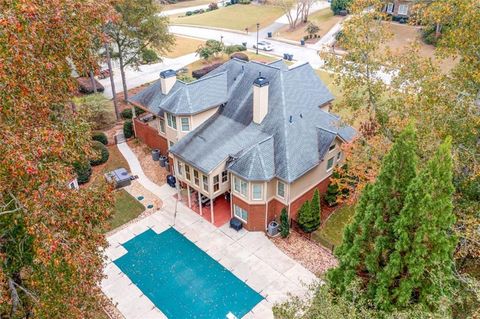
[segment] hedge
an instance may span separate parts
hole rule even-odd
[[[192,77],[196,79],[198,79],[202,77],[211,71],[222,65],[222,63],[216,63],[205,67],[204,68],[192,71]]]
[[[155,62],[159,60],[159,56],[158,55],[154,50],[150,49],[144,49],[142,52],[142,58],[143,62],[147,63],[147,64]]]
[[[97,141],[103,144],[103,145],[107,145],[108,143],[108,139],[106,135],[106,134],[101,131],[96,131],[92,132],[92,140]]]
[[[123,130],[124,136],[124,137],[128,139],[129,138],[133,136],[134,134],[133,124],[131,120],[128,120],[124,122]]]
[[[224,52],[229,55],[236,52],[245,51],[247,48],[245,46],[241,45],[229,45],[224,48]]]
[[[91,165],[89,161],[84,161],[86,162],[75,162],[73,165],[75,171],[77,175],[77,178],[78,184],[83,184],[87,183],[90,179],[92,172],[92,170]]]
[[[128,109],[124,109],[121,113],[121,117],[124,119],[132,119],[133,116],[131,108],[126,108]]]
[[[96,166],[104,163],[108,160],[109,156],[109,152],[106,146],[100,142],[96,141],[92,141],[92,149],[94,153],[94,158],[90,159],[90,163],[92,166]]]

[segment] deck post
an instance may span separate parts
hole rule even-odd
[[[203,212],[201,199],[201,195],[200,191],[197,191],[198,195],[199,209],[201,217],[202,215],[203,217]]]
[[[213,203],[213,199],[210,198],[210,203],[211,219],[211,223],[214,224],[214,212]]]
[[[188,207],[191,208],[191,196],[190,191],[190,187],[187,183],[187,187],[188,201]]]

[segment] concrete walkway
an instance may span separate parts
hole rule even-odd
[[[166,185],[159,186],[150,181],[142,171],[139,161],[126,143],[118,144],[119,150],[125,157],[129,164],[133,174],[138,175],[140,183],[153,193],[160,197],[164,202],[162,209],[142,219],[106,238],[110,246],[105,251],[107,262],[104,270],[105,278],[101,283],[101,289],[113,302],[126,319],[148,318],[153,319],[162,319],[167,317],[151,301],[113,262],[128,252],[122,244],[147,230],[151,229],[158,234],[169,228],[173,227],[253,289],[265,298],[247,314],[243,319],[273,319],[272,307],[275,303],[282,302],[288,299],[290,294],[304,297],[309,295],[308,285],[318,282],[318,278],[304,267],[278,249],[266,236],[263,232],[249,232],[243,229],[238,232],[230,228],[228,224],[218,228],[211,224],[185,205],[175,200],[172,195],[174,191]]]
[[[172,197],[176,192],[176,190],[166,184],[160,186],[153,182],[146,176],[141,167],[139,160],[130,148],[127,143],[116,144],[119,150],[127,161],[130,167],[131,173],[133,175],[138,175],[138,181],[144,188],[148,190],[159,198],[164,202]]]

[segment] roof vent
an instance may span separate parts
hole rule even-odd
[[[303,114],[301,112],[300,114],[300,118],[303,118]]]
[[[259,75],[256,80],[255,78],[254,85],[261,87],[269,85],[269,82],[266,78],[261,76],[261,72],[259,72]]]
[[[289,123],[292,123],[293,121],[293,117],[291,114],[289,118]]]

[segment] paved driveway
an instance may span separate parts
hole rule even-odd
[[[126,319],[148,318],[166,318],[163,314],[121,270],[112,262],[127,253],[122,244],[150,228],[158,234],[172,226],[200,248],[252,288],[266,298],[251,310],[244,318],[258,318],[264,319],[273,318],[272,307],[275,303],[286,300],[289,293],[296,295],[305,295],[307,291],[306,285],[316,282],[317,278],[309,271],[279,250],[262,232],[235,231],[226,225],[217,228],[184,205],[170,197],[161,210],[108,237],[109,246],[106,250],[107,261],[104,272],[106,277],[100,285],[103,291],[113,302]],[[175,221],[174,214],[176,205],[178,210]]]

